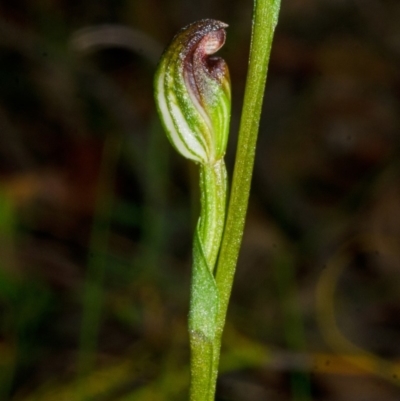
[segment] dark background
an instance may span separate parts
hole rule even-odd
[[[251,0],[224,0],[0,1],[0,400],[32,400],[154,401],[187,399],[188,369],[187,317],[191,258],[191,237],[198,213],[197,170],[173,151],[159,125],[153,100],[152,81],[159,54],[179,28],[205,16],[229,23],[227,43],[219,53],[230,67],[233,90],[232,130],[227,157],[228,169],[232,171],[248,58],[252,4]],[[284,0],[274,42],[260,131],[248,217],[224,337],[217,399],[228,401],[278,400],[375,401],[400,400],[400,161],[399,157],[400,33],[400,2],[396,0]]]

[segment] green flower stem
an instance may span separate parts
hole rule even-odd
[[[222,159],[214,164],[200,165],[201,212],[195,235],[193,252],[194,256],[189,321],[189,327],[191,351],[191,378],[190,401],[210,401],[214,400],[219,358],[219,347],[216,341],[216,318],[218,311],[219,299],[213,272],[220,246],[225,220],[227,185],[227,175],[224,161]]]
[[[216,283],[218,288],[220,301],[217,318],[217,338],[222,336],[236,266],[243,234],[254,162],[255,151],[268,65],[274,31],[277,23],[280,5],[280,0],[255,0],[253,18],[253,26],[248,73],[238,143],[232,186],[226,223],[221,246],[216,275]]]

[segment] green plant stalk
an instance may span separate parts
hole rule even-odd
[[[195,234],[193,250],[193,266],[189,320],[189,331],[191,351],[191,368],[190,401],[210,401],[214,399],[219,357],[219,349],[216,345],[216,319],[219,303],[219,298],[213,271],[217,259],[223,231],[225,219],[227,188],[227,175],[224,160],[220,159],[217,163],[200,165],[201,210]]]
[[[226,315],[242,238],[247,210],[260,118],[269,60],[274,31],[277,23],[280,6],[280,0],[255,0],[253,15],[253,26],[249,62],[249,66],[239,133],[237,151],[226,223],[221,246],[216,275],[216,282],[219,294],[219,307],[217,317],[217,333],[216,346],[220,347],[220,341],[225,323]]]

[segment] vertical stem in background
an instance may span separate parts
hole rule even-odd
[[[142,183],[144,187],[144,194],[145,198],[143,210],[143,238],[144,248],[142,253],[138,262],[143,268],[144,274],[148,277],[155,277],[160,274],[159,266],[162,261],[161,256],[166,243],[166,213],[165,209],[166,201],[166,185],[169,168],[168,161],[168,150],[165,148],[168,143],[164,137],[158,120],[152,119],[149,131],[149,141],[147,145],[148,150],[144,162],[146,171],[145,178]]]
[[[15,324],[15,320],[20,320],[21,314],[13,304],[13,282],[16,277],[15,272],[18,272],[19,268],[16,257],[15,250],[16,223],[15,219],[16,215],[11,199],[8,198],[1,187],[0,192],[0,245],[3,258],[0,262],[0,282],[3,287],[2,295],[7,294],[7,302],[2,314],[2,320],[4,340],[4,344],[1,351],[0,370],[0,400],[9,400],[16,371],[20,345],[18,339],[21,335],[18,331],[18,324]],[[3,291],[6,287],[8,291]]]
[[[294,274],[294,263],[293,258],[290,253],[285,250],[279,253],[273,263],[275,278],[283,315],[284,328],[284,335],[286,343],[290,350],[297,352],[302,352],[305,348],[305,337],[302,317],[296,302],[296,284]],[[311,401],[311,392],[310,381],[308,373],[299,371],[291,371],[291,382],[293,401]]]
[[[255,0],[253,16],[253,27],[250,52],[249,65],[244,101],[239,133],[237,151],[227,218],[217,267],[216,280],[220,298],[220,305],[217,320],[217,338],[221,338],[223,330],[237,262],[242,239],[247,208],[254,162],[255,151],[268,65],[274,31],[276,27],[280,5],[280,0]]]
[[[101,164],[97,187],[96,202],[89,248],[89,256],[83,296],[83,307],[80,340],[78,367],[78,375],[82,385],[81,390],[82,399],[85,399],[84,377],[92,368],[94,364],[95,355],[97,344],[97,338],[100,324],[103,299],[103,286],[106,267],[106,252],[108,245],[109,229],[113,198],[113,185],[117,161],[120,153],[121,137],[110,134],[106,139],[104,144]]]

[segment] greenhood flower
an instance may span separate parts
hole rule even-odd
[[[162,57],[155,76],[155,96],[159,113],[168,137],[175,149],[185,157],[201,164],[213,164],[222,159],[225,153],[229,129],[231,94],[229,72],[225,61],[219,57],[211,56],[222,47],[225,41],[225,32],[226,24],[216,20],[206,19],[191,24],[181,30],[174,38]]]

